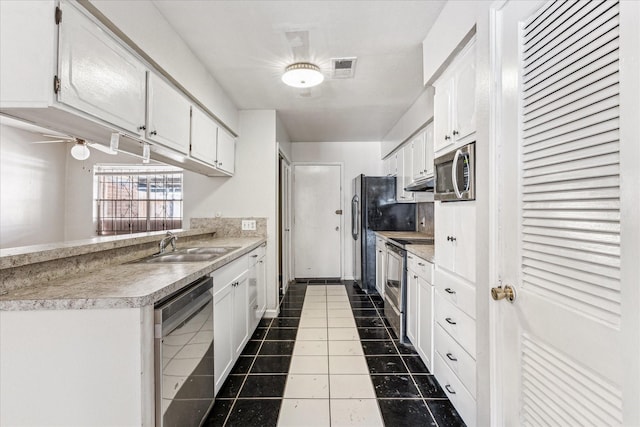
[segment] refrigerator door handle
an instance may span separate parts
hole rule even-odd
[[[360,229],[359,220],[359,199],[356,194],[352,199],[352,204],[351,202],[352,210],[352,236],[354,240],[357,240],[359,235],[359,227]]]

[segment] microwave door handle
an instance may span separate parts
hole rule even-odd
[[[457,149],[453,159],[451,172],[452,174],[452,178],[453,188],[457,198],[460,199],[462,198],[462,193],[459,191],[457,179],[457,175],[458,161],[461,153],[461,149]]]

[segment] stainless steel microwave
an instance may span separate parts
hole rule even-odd
[[[475,200],[475,142],[461,147],[437,158],[434,160],[435,174],[435,180],[434,199],[444,201],[454,201]]]

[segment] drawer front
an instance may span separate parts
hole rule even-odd
[[[212,272],[212,276],[214,281],[214,292],[216,292],[228,284],[232,281],[248,271],[247,267],[248,263],[246,254],[236,260]]]
[[[450,400],[466,424],[470,427],[476,426],[476,401],[466,388],[462,384],[458,378],[447,365],[437,352],[434,358],[434,374],[439,383],[442,387]]]
[[[433,284],[433,264],[424,260],[423,259],[411,254],[407,254],[407,268],[415,273],[430,284]]]
[[[435,305],[435,321],[458,342],[474,359],[476,355],[476,333],[475,320],[470,317],[446,300],[438,290],[436,290]]]
[[[476,361],[454,340],[444,330],[440,325],[435,325],[435,349],[449,368],[454,372],[470,393],[475,399],[476,393]]]
[[[435,274],[435,283],[436,289],[440,292],[442,297],[460,309],[472,318],[476,319],[476,303],[475,288],[467,283],[463,280],[453,275],[442,269],[436,269]]]

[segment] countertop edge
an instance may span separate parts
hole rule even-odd
[[[0,311],[69,310],[100,309],[137,308],[152,305],[169,295],[181,289],[196,280],[240,258],[268,241],[266,237],[250,237],[242,239],[255,239],[255,241],[246,244],[234,251],[210,262],[190,263],[194,269],[178,279],[172,281],[145,295],[127,296],[107,295],[93,298],[89,297],[69,298],[54,298],[30,299],[12,298],[10,293],[0,298]],[[101,269],[80,276],[88,279],[90,275],[100,274]],[[113,268],[119,266],[111,266],[107,268]],[[64,286],[62,283],[57,286]]]

